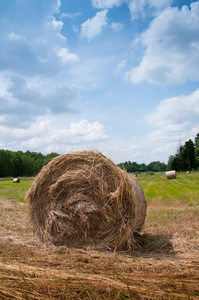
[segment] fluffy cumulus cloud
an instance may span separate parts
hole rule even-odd
[[[123,24],[118,22],[112,22],[111,24],[111,28],[116,32],[120,31],[123,27]]]
[[[170,4],[175,0],[123,0],[92,0],[92,3],[95,8],[102,9],[110,9],[110,8],[122,6],[123,4],[127,5],[130,11],[132,20],[136,19],[141,17],[142,18],[154,16],[162,10],[170,6]]]
[[[121,149],[122,153],[124,153],[124,155],[128,156],[130,160],[135,161],[135,160],[140,159],[141,154],[142,155],[142,159],[141,162],[146,160],[145,157],[146,154],[144,150],[145,148],[144,144],[142,142],[140,138],[134,137],[125,145],[124,141],[122,144],[124,145]]]
[[[85,144],[90,146],[93,142],[97,142],[102,141],[108,139],[108,136],[105,134],[103,125],[98,121],[91,123],[86,120],[82,120],[79,122],[75,122],[71,123],[69,129],[64,129],[56,130],[52,125],[51,121],[47,120],[42,120],[38,118],[38,119],[35,123],[31,123],[28,128],[14,128],[11,130],[3,126],[0,126],[1,134],[1,139],[0,148],[2,143],[7,147],[13,149],[20,149],[24,150],[31,149],[37,151],[41,151],[44,153],[48,153],[54,151],[61,153],[68,151],[72,149],[76,149],[77,150],[80,145]]]
[[[8,34],[5,39],[17,41],[16,40],[26,39],[20,35],[16,34],[12,32],[13,33]]]
[[[59,71],[61,64],[77,60],[76,54],[70,53],[65,46],[66,44],[66,37],[61,34],[63,22],[56,19],[54,14],[58,13],[61,2],[56,0],[33,1],[27,5],[27,1],[23,0],[22,1],[16,0],[15,5],[11,6],[6,1],[0,13],[0,70],[5,70],[19,74],[23,74],[27,76],[34,76],[38,73],[52,75]],[[17,12],[20,22],[16,22],[15,16]]]
[[[65,64],[69,62],[75,62],[79,60],[77,55],[72,53],[69,53],[67,48],[61,48],[57,50],[57,54],[59,58],[60,57],[63,63]]]
[[[92,0],[92,3],[94,7],[101,9],[107,8],[111,8],[115,6],[119,6],[125,1],[123,0]]]
[[[60,142],[63,138],[63,142],[66,143],[66,141],[73,144],[78,144],[88,142],[94,142],[106,139],[109,137],[104,133],[104,128],[102,124],[97,121],[93,123],[89,123],[87,120],[83,120],[78,123],[76,122],[72,122],[70,126],[70,129],[57,131],[59,132],[54,136],[51,138],[55,141],[59,140]]]
[[[1,81],[0,90],[0,99],[1,115],[0,124],[2,124],[11,127],[15,126],[22,127],[27,126],[28,123],[32,122],[39,116],[44,115],[48,113],[54,114],[72,112],[72,110],[70,107],[71,103],[77,100],[77,92],[75,88],[70,88],[66,86],[58,86],[52,89],[50,87],[48,92],[43,94],[36,85],[29,82],[23,77],[15,75],[6,77],[4,76],[0,76]]]
[[[0,121],[0,125],[9,128],[18,127],[19,129],[28,128],[39,116],[43,116],[49,114],[53,115],[67,113],[74,113],[71,106],[77,99],[77,91],[74,87],[69,87],[66,82],[61,83],[54,78],[68,66],[78,61],[78,56],[66,47],[67,41],[66,37],[62,34],[62,30],[64,23],[56,18],[61,5],[60,0],[46,0],[42,1],[36,0],[29,3],[24,0],[15,0],[15,5],[11,5],[6,1],[0,11],[0,104],[1,110]],[[49,82],[53,82],[52,86]]]
[[[144,136],[134,136],[128,140],[120,140],[114,151],[118,151],[118,144],[123,145],[120,148],[120,152],[121,158],[119,162],[122,162],[122,157],[128,157],[128,160],[143,163],[149,163],[152,161],[159,161],[167,163],[170,155],[175,155],[180,142],[183,144],[191,138],[193,141],[199,130],[199,89],[188,95],[183,95],[162,100],[152,113],[144,117],[146,120],[146,125],[149,129],[149,132]]]
[[[108,10],[103,10],[101,11],[96,13],[96,14],[93,18],[89,19],[81,25],[81,37],[86,38],[89,40],[91,40],[97,36],[102,32],[103,26],[104,28],[107,24],[107,16]]]
[[[139,18],[139,17],[144,18],[148,16],[155,15],[161,11],[161,10],[166,8],[174,1],[172,0],[160,0],[162,1],[156,0],[131,0],[129,3],[129,1],[127,2],[131,13],[131,16],[132,20]]]
[[[156,129],[147,135],[152,144],[156,145],[153,151],[160,151],[165,152],[169,149],[175,151],[177,141],[181,140],[183,142],[188,139],[194,138],[199,131],[199,89],[187,96],[184,95],[163,100],[159,104],[154,113],[150,114],[147,118],[148,123]],[[171,154],[173,152],[167,152]]]
[[[78,11],[74,11],[74,5],[60,0],[11,0],[2,2],[0,13],[0,148],[16,150],[20,149],[48,153],[54,151],[59,153],[87,148],[102,148],[99,150],[110,152],[118,163],[125,160],[144,162],[160,159],[175,152],[179,138],[183,143],[186,139],[193,138],[199,131],[199,89],[189,95],[162,100],[155,109],[157,98],[153,99],[156,89],[161,90],[156,84],[165,85],[165,95],[172,95],[172,89],[177,90],[169,85],[178,83],[179,94],[190,89],[189,82],[199,80],[199,14],[199,1],[194,1],[188,6],[176,5],[181,1],[164,0],[92,0],[78,6]],[[145,80],[154,84],[148,85],[134,85],[120,79],[125,73],[134,84]],[[155,111],[144,119],[143,104],[147,96],[150,105],[144,111]],[[133,112],[134,116],[128,126],[124,124],[122,115],[130,116]],[[99,118],[95,121],[89,121],[89,117],[97,114]],[[106,124],[108,134],[102,124]]]
[[[183,83],[188,80],[197,81],[199,80],[199,71],[196,67],[199,63],[199,17],[198,19],[199,11],[199,1],[191,4],[189,9],[186,5],[179,9],[176,7],[169,7],[157,16],[151,23],[148,29],[141,36],[140,41],[146,49],[143,57],[138,67],[133,68],[130,74],[131,79],[134,83],[146,80],[152,83],[164,85],[179,83]]]

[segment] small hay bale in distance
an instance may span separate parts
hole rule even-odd
[[[20,179],[18,178],[14,178],[13,181],[13,183],[20,183]]]
[[[177,171],[174,170],[166,172],[166,175],[167,179],[172,179],[176,178],[176,172]]]
[[[125,247],[130,249],[133,243],[133,233],[140,231],[144,224],[146,213],[146,201],[143,190],[135,178],[119,168],[108,158],[101,153],[96,151],[77,151],[61,155],[55,158],[46,165],[42,169],[35,179],[26,196],[29,206],[29,214],[34,228],[43,242],[51,242],[55,245],[64,245],[71,247],[88,249],[111,250],[119,250]]]

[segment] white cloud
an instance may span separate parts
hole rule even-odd
[[[115,6],[120,6],[123,2],[123,0],[92,0],[92,2],[93,6],[99,9],[110,8],[114,7]]]
[[[193,141],[199,130],[199,89],[187,96],[183,95],[162,100],[159,105],[155,108],[154,112],[146,116],[146,126],[150,130],[143,136],[135,136],[127,140],[118,141],[117,147],[114,152],[119,151],[119,145],[122,145],[119,152],[123,153],[119,162],[122,162],[122,157],[126,157],[126,160],[135,161],[141,163],[149,163],[152,161],[163,161],[167,164],[169,156],[175,154],[180,142],[183,144],[191,138]],[[118,158],[120,155],[118,152]]]
[[[111,28],[115,31],[117,32],[121,30],[123,28],[123,24],[118,22],[112,22],[111,24]]]
[[[153,7],[159,10],[164,8],[170,6],[170,4],[174,2],[174,0],[160,0],[162,1],[158,0],[147,0],[148,4],[149,4]]]
[[[122,60],[115,68],[114,71],[114,75],[118,75],[118,74],[122,73],[122,72],[125,68],[127,64],[127,61],[126,60]]]
[[[144,149],[145,149],[142,144],[140,140],[136,138],[131,139],[134,141],[131,141],[130,142],[130,143],[121,149],[122,152],[128,154],[126,155],[130,158],[127,159],[132,159],[134,162],[138,157],[139,159],[142,151],[142,156],[144,153]],[[131,142],[132,142],[134,143],[132,144]]]
[[[46,143],[48,138],[52,132],[53,129],[49,120],[44,120],[42,121],[38,121],[34,123],[30,123],[28,127],[26,128],[11,128],[4,126],[0,126],[0,131],[1,143],[5,145],[4,147],[18,150],[19,149],[26,150],[28,149],[27,145],[32,145],[31,149],[35,149],[37,147],[37,143],[32,143],[37,140],[41,140],[41,145],[39,146],[43,147],[42,144],[42,140]]]
[[[173,0],[133,0],[129,1],[131,2],[127,1],[131,14],[132,21],[133,20],[141,17],[144,18],[148,16],[155,15],[163,9],[168,8],[173,1]]]
[[[24,13],[20,15],[20,22],[18,18],[11,19],[9,15],[12,8],[8,6],[6,9],[4,18],[0,18],[0,67],[0,71],[8,70],[13,74],[32,77],[37,75],[52,76],[63,70],[63,64],[60,63],[60,57],[64,63],[68,61],[76,61],[77,56],[72,54],[70,50],[62,50],[68,48],[66,45],[66,37],[64,36],[63,25],[65,24],[53,15],[59,12],[61,2],[57,0],[42,1],[42,3],[34,0],[31,6],[31,10],[24,4]],[[27,1],[24,0],[20,0],[21,6]],[[55,50],[60,49],[58,56]],[[16,3],[17,8],[19,4]]]
[[[199,131],[199,89],[187,96],[184,95],[163,100],[160,103],[154,112],[147,116],[147,120],[149,124],[156,128],[156,129],[147,135],[154,147],[154,151],[156,151],[156,148],[164,152],[168,150],[168,148],[172,148],[174,151],[169,153],[171,154],[175,153],[176,147],[179,140],[183,142],[188,139],[192,138],[193,139]]]
[[[24,37],[19,34],[16,34],[12,32],[13,33],[8,34],[6,38],[6,39],[16,41],[26,39]]]
[[[110,8],[122,6],[123,4],[127,5],[130,11],[132,20],[140,18],[144,18],[148,16],[150,17],[155,15],[161,11],[162,10],[170,6],[170,4],[175,0],[123,0],[92,0],[92,3],[95,8],[102,9],[110,9]]]
[[[143,18],[145,15],[145,8],[144,10],[146,3],[146,1],[144,0],[134,0],[130,2],[129,7],[131,14],[132,19],[134,19],[138,17],[140,14]]]
[[[166,85],[168,84],[183,83],[187,80],[198,81],[199,79],[199,69],[195,67],[199,64],[199,34],[198,36],[199,28],[199,1],[191,4],[191,9],[184,5],[180,11],[178,8],[168,8],[152,21],[148,30],[142,34],[141,39],[143,45],[146,49],[142,60],[139,66],[132,69],[130,76],[132,82],[137,83],[141,82],[142,80],[146,80],[152,83]]]
[[[69,88],[66,86],[54,86],[52,87],[48,86],[48,92],[42,93],[42,83],[38,84],[38,79],[34,78],[27,80],[20,76],[15,76],[13,75],[8,78],[3,77],[0,86],[0,101],[1,113],[4,117],[0,122],[0,124],[4,125],[11,127],[15,126],[22,128],[28,124],[29,122],[33,122],[36,118],[50,112],[53,116],[54,115],[65,113],[74,113],[74,110],[70,107],[77,99],[77,90],[74,88]],[[0,80],[2,77],[0,75]]]
[[[173,0],[92,0],[92,3],[95,8],[102,9],[110,9],[110,8],[122,6],[123,4],[127,5],[131,13],[132,20],[136,19],[141,17],[144,18],[147,16],[153,16],[160,12],[162,10],[170,6],[170,4],[175,1]]]
[[[78,33],[79,32],[79,28],[75,25],[72,26],[73,32]]]
[[[145,136],[143,139],[143,137],[133,136],[127,140],[125,139],[120,139],[116,142],[111,145],[112,153],[114,156],[116,152],[117,154],[116,159],[118,164],[126,161],[130,161],[139,163],[148,162],[148,159],[152,157],[150,154],[151,153],[151,149]]]
[[[69,53],[67,48],[60,48],[57,52],[58,57],[60,57],[60,58],[64,64],[70,62],[77,62],[79,59],[77,55],[72,53]]]
[[[14,149],[18,150],[18,149],[34,151],[39,151],[44,153],[48,153],[52,151],[55,151],[59,153],[62,153],[73,148],[77,150],[80,147],[88,147],[88,143],[94,143],[102,141],[108,139],[108,136],[104,132],[104,128],[102,124],[98,121],[91,123],[86,120],[82,120],[79,122],[75,122],[71,123],[69,129],[62,129],[56,130],[49,119],[43,119],[42,121],[40,117],[36,122],[30,123],[28,128],[21,129],[17,128],[10,129],[4,126],[0,126],[0,132],[1,142],[8,148]]]
[[[64,143],[67,141],[72,144],[75,143],[79,144],[80,143],[95,142],[101,140],[107,139],[109,137],[103,132],[104,128],[102,124],[97,121],[93,123],[89,123],[87,120],[83,120],[78,123],[74,122],[71,123],[70,128],[71,129],[65,130],[60,130],[57,134],[51,138],[54,140],[60,140],[60,142],[62,137]]]
[[[191,126],[197,122],[199,123],[199,89],[188,96],[183,95],[178,97],[175,97],[167,99],[161,101],[157,108],[155,112],[149,115],[147,119],[152,126],[169,126],[171,125],[175,127],[175,126],[180,124],[184,124],[186,120]]]
[[[58,21],[54,18],[56,17],[53,17],[51,23],[50,23],[53,29],[60,31],[61,31],[61,30],[63,26],[64,25],[62,21]]]
[[[142,148],[141,146],[136,144],[132,144],[129,148],[134,151],[139,150],[143,149]]]
[[[0,75],[0,98],[3,97],[7,97],[9,95],[8,90],[9,84],[9,80],[6,78],[1,74]]]
[[[66,37],[64,37],[61,33],[62,28],[64,24],[62,21],[57,21],[54,16],[53,18],[52,16],[52,20],[48,23],[48,27],[49,26],[51,27],[53,31],[55,31],[58,38],[64,43],[66,42]]]
[[[61,0],[56,0],[54,4],[54,8],[56,13],[59,13],[59,10],[61,6]]]
[[[60,18],[68,18],[73,20],[74,19],[82,14],[81,12],[76,12],[78,13],[62,13],[60,16]]]
[[[96,14],[93,18],[89,19],[81,25],[81,36],[84,38],[88,38],[86,39],[91,40],[100,34],[102,30],[102,28],[106,26],[107,24],[107,16],[108,10],[103,10],[101,11],[96,13]]]

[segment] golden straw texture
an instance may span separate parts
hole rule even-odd
[[[95,151],[77,151],[61,155],[57,157],[50,162],[40,171],[28,192],[26,198],[29,204],[29,208],[30,218],[37,233],[41,239],[45,242],[49,241],[56,245],[65,245],[69,247],[119,250],[123,248],[131,248],[133,241],[133,233],[140,231],[143,226],[146,214],[146,200],[142,188],[135,178],[119,168],[109,159],[99,152]]]

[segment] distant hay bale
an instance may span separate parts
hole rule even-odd
[[[143,190],[135,178],[119,168],[109,159],[99,152],[93,151],[77,151],[64,154],[55,158],[44,167],[37,176],[27,194],[26,199],[29,204],[29,210],[30,218],[37,233],[44,243],[49,241],[56,245],[65,245],[69,247],[118,250],[124,247],[130,249],[133,243],[133,233],[138,232],[142,229],[145,220],[146,212],[146,202]]]
[[[176,178],[176,172],[177,171],[174,170],[166,172],[166,175],[167,179],[172,179]]]
[[[20,179],[18,178],[14,178],[13,181],[13,183],[20,183]]]

